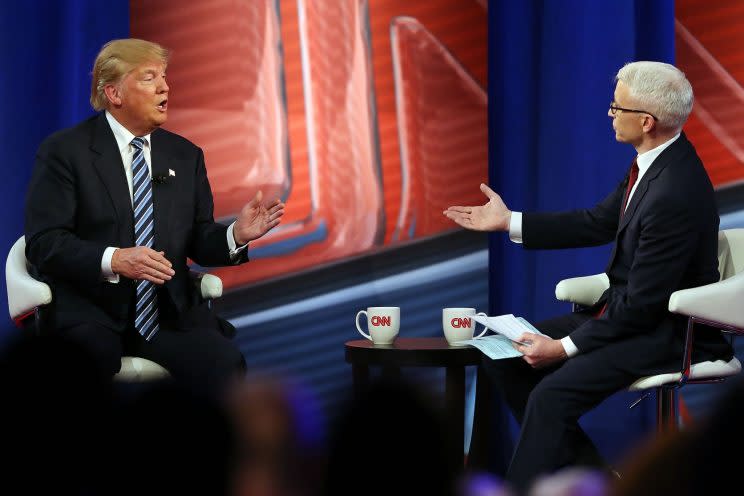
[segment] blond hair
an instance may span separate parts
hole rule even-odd
[[[110,41],[103,46],[96,58],[93,66],[90,103],[97,112],[107,108],[109,102],[104,91],[105,86],[109,84],[118,84],[122,78],[137,66],[143,63],[156,61],[167,65],[169,54],[167,49],[158,44],[140,39],[121,39]]]

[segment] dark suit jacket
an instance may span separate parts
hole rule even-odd
[[[123,248],[134,246],[132,205],[120,153],[112,131],[103,112],[76,126],[53,134],[40,145],[26,200],[25,234],[27,243],[26,254],[40,276],[51,284],[54,295],[54,316],[58,328],[93,321],[121,332],[130,324],[131,309],[134,299],[134,281],[122,277],[117,285],[102,279],[101,262],[104,250],[110,246]],[[159,300],[177,312],[187,311],[194,303],[188,275],[187,256],[202,266],[231,265],[247,261],[247,249],[235,260],[230,260],[225,226],[214,222],[212,195],[206,172],[202,150],[184,138],[159,128],[151,134],[153,177],[168,177],[165,183],[153,185],[155,251],[163,251],[177,273],[159,291]],[[175,176],[169,175],[169,169],[174,170]]]
[[[599,245],[614,241],[614,247],[606,271],[611,285],[597,304],[597,308],[607,304],[606,311],[601,318],[589,320],[568,335],[582,354],[609,345],[618,345],[618,364],[634,373],[651,374],[679,367],[683,348],[684,320],[669,313],[667,309],[670,295],[676,290],[703,285],[718,281],[717,239],[719,223],[713,187],[693,146],[683,134],[659,155],[641,179],[623,216],[620,213],[628,178],[593,209],[558,213],[523,214],[523,243],[526,248],[567,248]],[[717,330],[707,328],[697,331],[693,357],[695,361],[732,356],[732,349]]]

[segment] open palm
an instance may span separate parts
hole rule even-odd
[[[274,200],[269,206],[262,204],[262,193],[260,190],[253,199],[243,207],[234,225],[234,236],[237,244],[241,245],[245,244],[262,236],[279,224],[281,216],[284,214],[284,204],[278,199]]]
[[[452,206],[443,212],[447,217],[466,229],[481,231],[507,231],[509,228],[509,224],[511,212],[506,206],[500,196],[484,184],[480,184],[480,190],[489,198],[488,202],[480,206]]]

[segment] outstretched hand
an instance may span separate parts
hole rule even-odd
[[[258,191],[254,198],[242,208],[233,228],[233,235],[238,246],[241,246],[251,241],[259,238],[278,225],[283,214],[285,205],[279,199],[275,199],[271,204],[265,206],[262,202],[262,192]]]
[[[488,202],[480,206],[452,206],[443,211],[444,215],[466,229],[481,231],[508,231],[511,217],[511,212],[506,206],[500,196],[485,184],[481,184],[479,189],[489,198]]]

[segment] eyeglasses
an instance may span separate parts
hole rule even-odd
[[[658,121],[658,118],[649,112],[641,110],[631,109],[616,106],[614,101],[611,101],[609,108],[610,112],[614,117],[619,109],[621,111],[635,113],[644,113],[650,116],[655,120]]]

